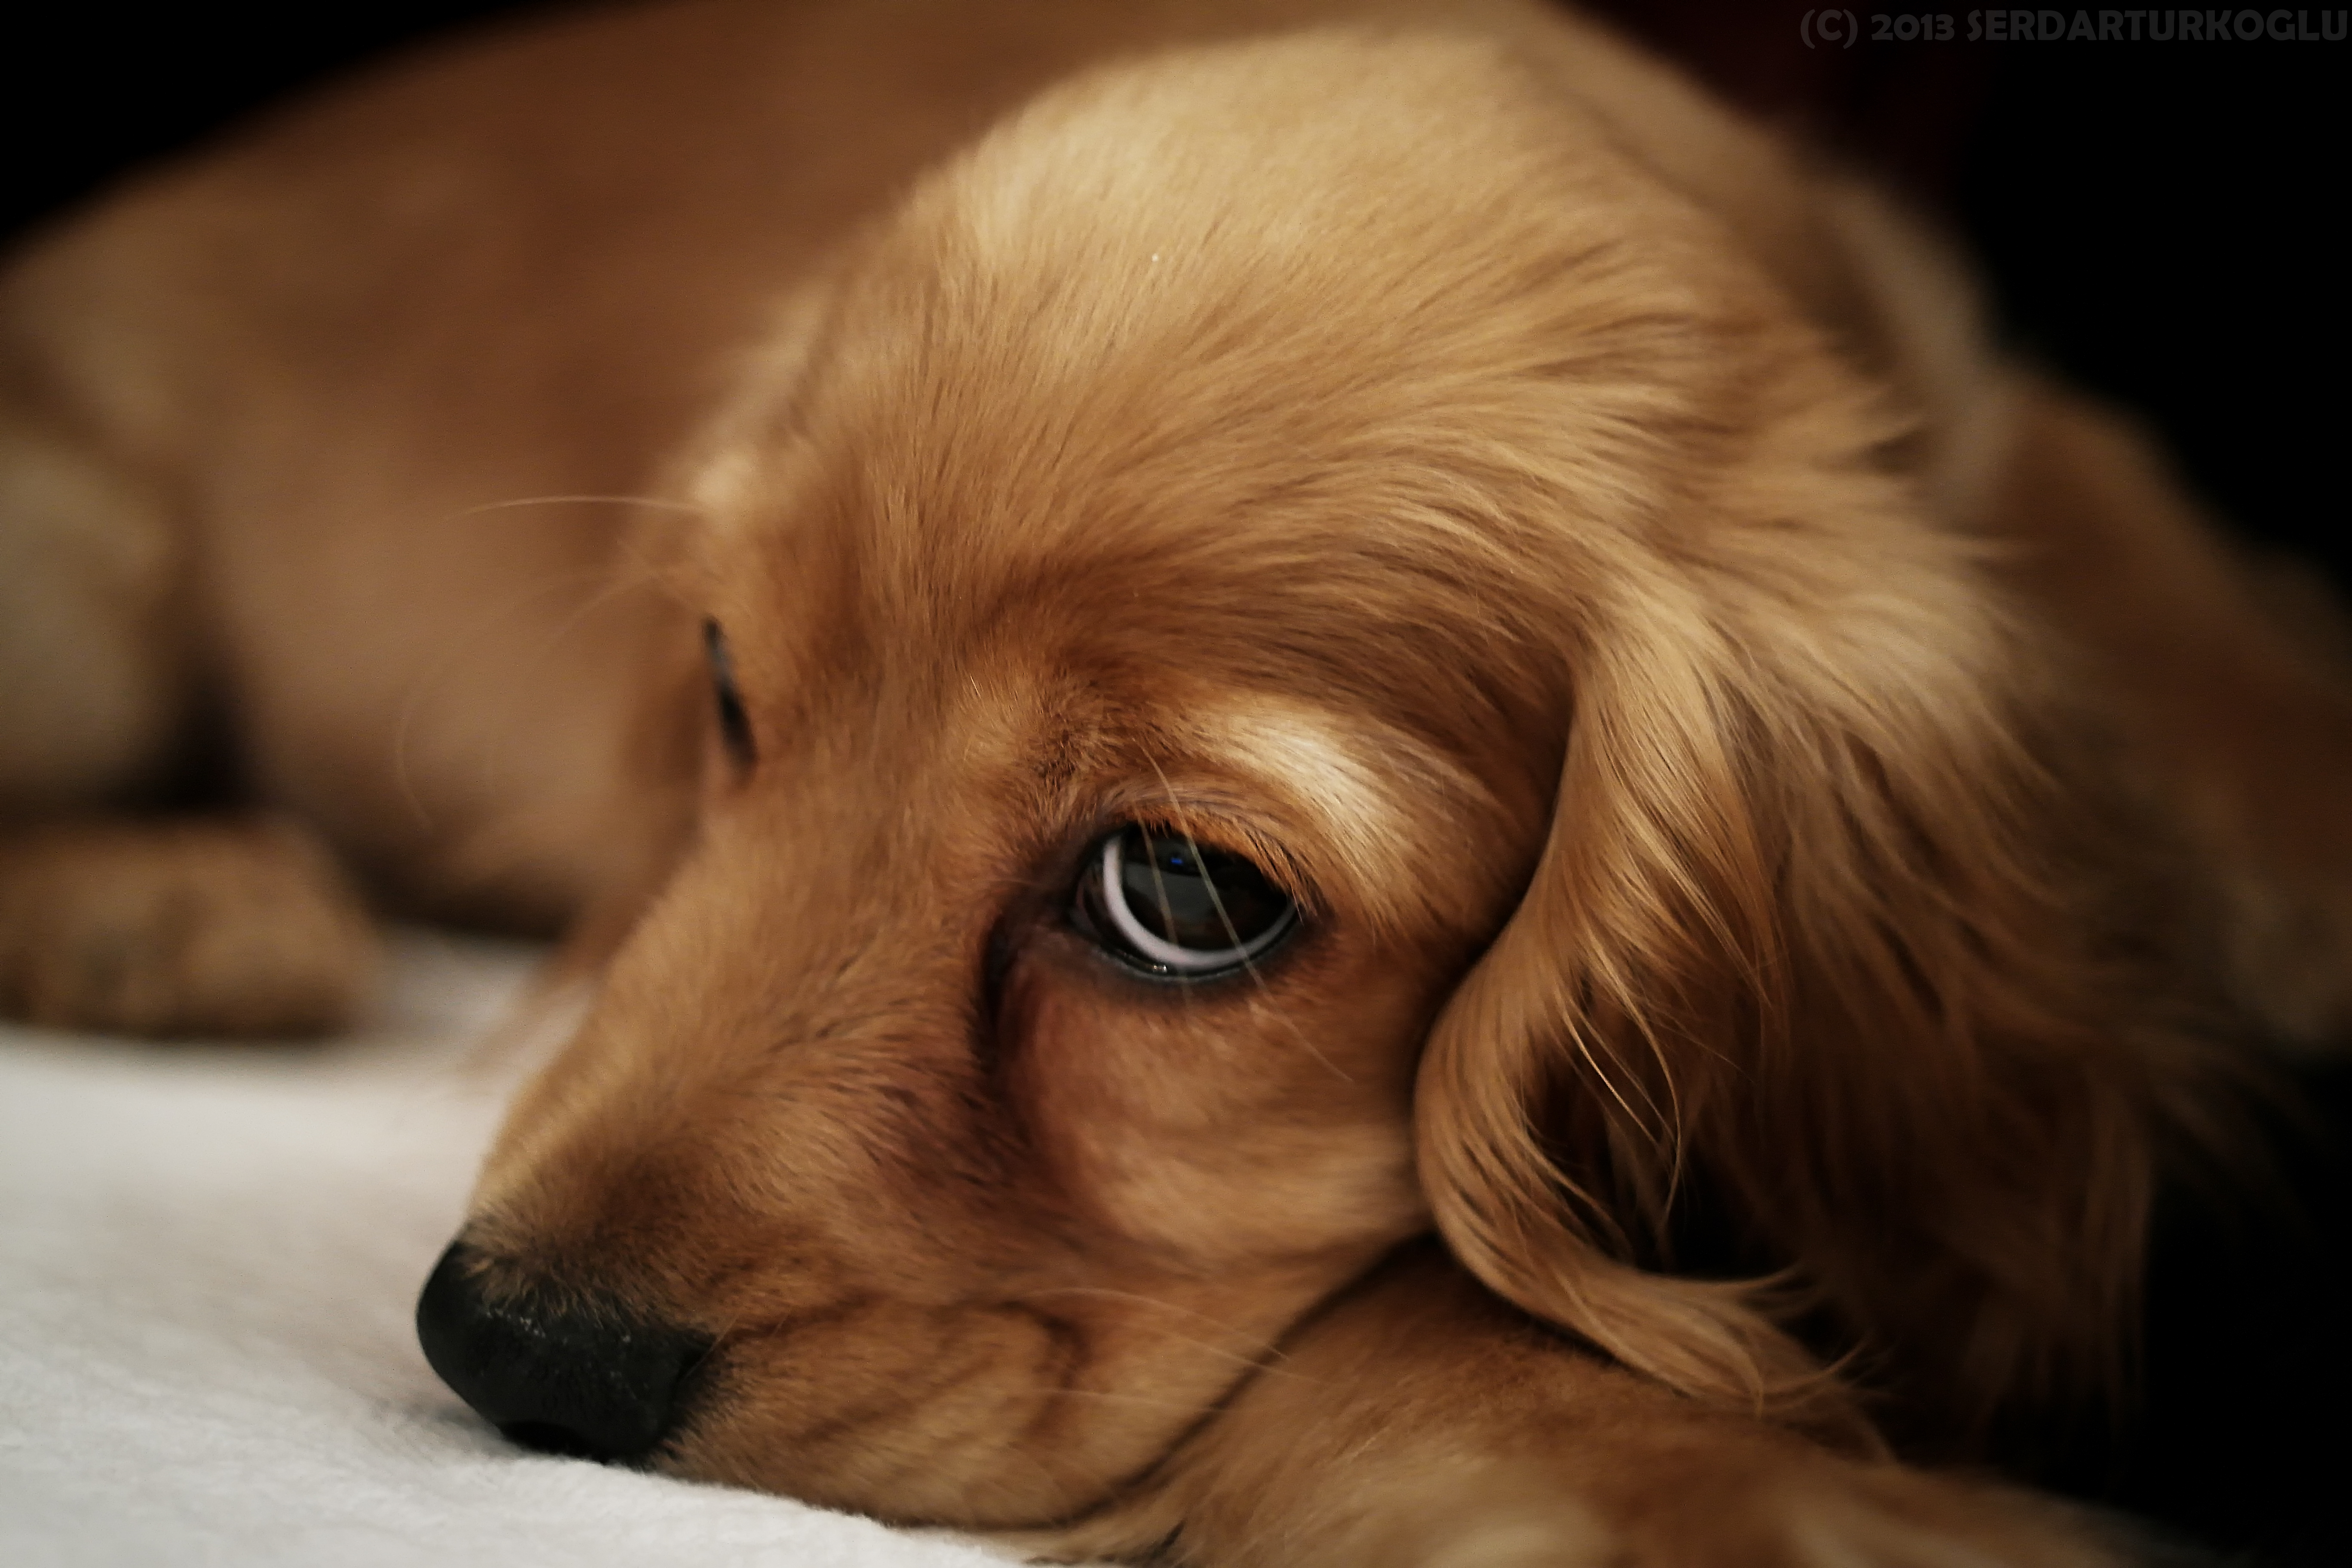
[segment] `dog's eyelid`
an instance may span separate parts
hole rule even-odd
[[[738,683],[734,664],[722,627],[713,616],[703,621],[703,637],[717,717],[723,743],[740,771],[747,771],[756,763],[758,754],[755,735]]]
[[[1321,919],[1328,910],[1318,894],[1316,882],[1305,874],[1297,856],[1285,846],[1253,833],[1213,841],[1221,845],[1227,845],[1255,863],[1272,883],[1292,900],[1303,920]],[[1213,840],[1202,838],[1204,846]]]
[[[1181,798],[1156,802],[1138,802],[1129,809],[1105,812],[1085,836],[1090,856],[1108,834],[1129,825],[1153,832],[1192,837],[1201,846],[1239,855],[1254,863],[1267,879],[1297,904],[1301,919],[1311,921],[1327,917],[1330,908],[1303,857],[1265,825],[1230,806]]]
[[[1226,818],[1172,820],[1147,812],[1135,817],[1134,824],[1149,830],[1192,839],[1201,848],[1235,854],[1250,861],[1273,885],[1300,906],[1301,914],[1314,914],[1319,907],[1313,879],[1307,876],[1298,856],[1284,841],[1272,836],[1264,827]]]

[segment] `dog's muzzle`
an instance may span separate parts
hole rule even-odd
[[[511,1440],[543,1450],[626,1463],[648,1457],[678,1424],[691,1375],[711,1350],[709,1337],[648,1321],[601,1295],[534,1283],[509,1289],[490,1279],[486,1259],[461,1241],[446,1249],[421,1293],[415,1319],[427,1362],[449,1386]]]

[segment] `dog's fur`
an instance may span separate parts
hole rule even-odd
[[[579,1034],[516,1104],[466,1232],[498,1289],[552,1279],[718,1339],[665,1467],[899,1518],[1028,1530],[1054,1547],[1238,1565],[2102,1561],[2106,1548],[2032,1500],[1895,1466],[1880,1441],[1949,1455],[2000,1410],[2113,1373],[2159,1162],[2225,1140],[2229,1049],[2250,1035],[2323,1041],[2352,1017],[2352,687],[2203,527],[2127,426],[1993,357],[1951,267],[1864,193],[1820,174],[1598,28],[1522,5],[688,2],[541,26],[388,72],[148,181],[29,251],[0,294],[0,796],[22,826],[0,851],[0,994],[35,1018],[153,1031],[317,1027],[360,995],[368,962],[348,890],[289,828],[103,819],[223,721],[242,779],[408,909],[580,931],[609,961]],[[1308,911],[1301,937],[1242,979],[1170,989],[1121,972],[1067,918],[1085,847],[1139,819],[1247,852]],[[713,721],[698,625],[724,626],[748,723],[731,747]],[[1675,1272],[1697,1229],[1744,1279]]]

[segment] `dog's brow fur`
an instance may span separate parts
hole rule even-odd
[[[1341,719],[1282,697],[1265,696],[1185,709],[1169,729],[1218,772],[1245,782],[1261,799],[1296,802],[1307,837],[1322,848],[1351,891],[1350,900],[1378,930],[1398,930],[1431,921],[1459,921],[1472,918],[1465,910],[1415,908],[1417,901],[1460,887],[1458,879],[1431,876],[1433,865],[1471,852],[1444,831],[1444,824],[1501,814],[1490,793],[1467,769],[1397,727]]]

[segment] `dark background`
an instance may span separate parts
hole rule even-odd
[[[1967,43],[1969,10],[1954,8],[1952,43],[1870,42],[1873,12],[1859,6],[1861,43],[1806,46],[1800,1],[1608,0],[1602,8],[1741,104],[1879,174],[1967,243],[1984,263],[2010,333],[2025,351],[2152,420],[2199,487],[2252,544],[2296,552],[2352,590],[2344,488],[2347,261],[2344,226],[2352,43]],[[2299,1075],[2318,1117],[2302,1131],[2281,1121],[2282,1161],[2305,1217],[2172,1197],[2162,1230],[2147,1342],[2147,1394],[2121,1416],[2016,1434],[2012,1457],[2047,1482],[2137,1510],[2248,1564],[2352,1564],[2352,1078],[2334,1070]],[[8,159],[0,227],[12,234],[100,188],[121,170],[182,147],[285,92],[446,26],[520,9],[464,0],[352,0],[272,21],[247,8],[81,6],[8,22],[0,71]]]
[[[1970,10],[1952,8],[1953,43],[1871,43],[1873,10],[1856,5],[1863,41],[1847,49],[1802,41],[1806,5],[1709,0],[1598,0],[1597,6],[1681,60],[1734,100],[1876,172],[1961,238],[1984,265],[2009,331],[2029,353],[2153,419],[2199,488],[2248,536],[2318,560],[2342,586],[2352,582],[2345,490],[2329,471],[2345,447],[2347,264],[2345,157],[2352,134],[2352,43],[1966,43]],[[1887,16],[1939,15],[1921,6],[1885,6]]]
[[[2347,333],[2345,153],[2352,140],[2352,43],[1965,43],[1969,10],[1952,9],[1953,43],[1872,43],[1871,11],[1858,11],[1864,40],[1849,48],[1805,46],[1800,0],[1600,0],[1599,5],[1743,105],[1884,175],[1968,243],[1985,263],[2011,331],[2033,354],[2152,417],[2200,489],[2252,539],[2290,546],[2352,585],[2344,492],[2330,471],[2342,447]],[[477,0],[348,0],[278,20],[247,7],[21,9],[0,35],[0,114],[9,149],[0,227],[10,232],[93,191],[122,169],[178,148],[283,93],[448,26],[527,9]]]

